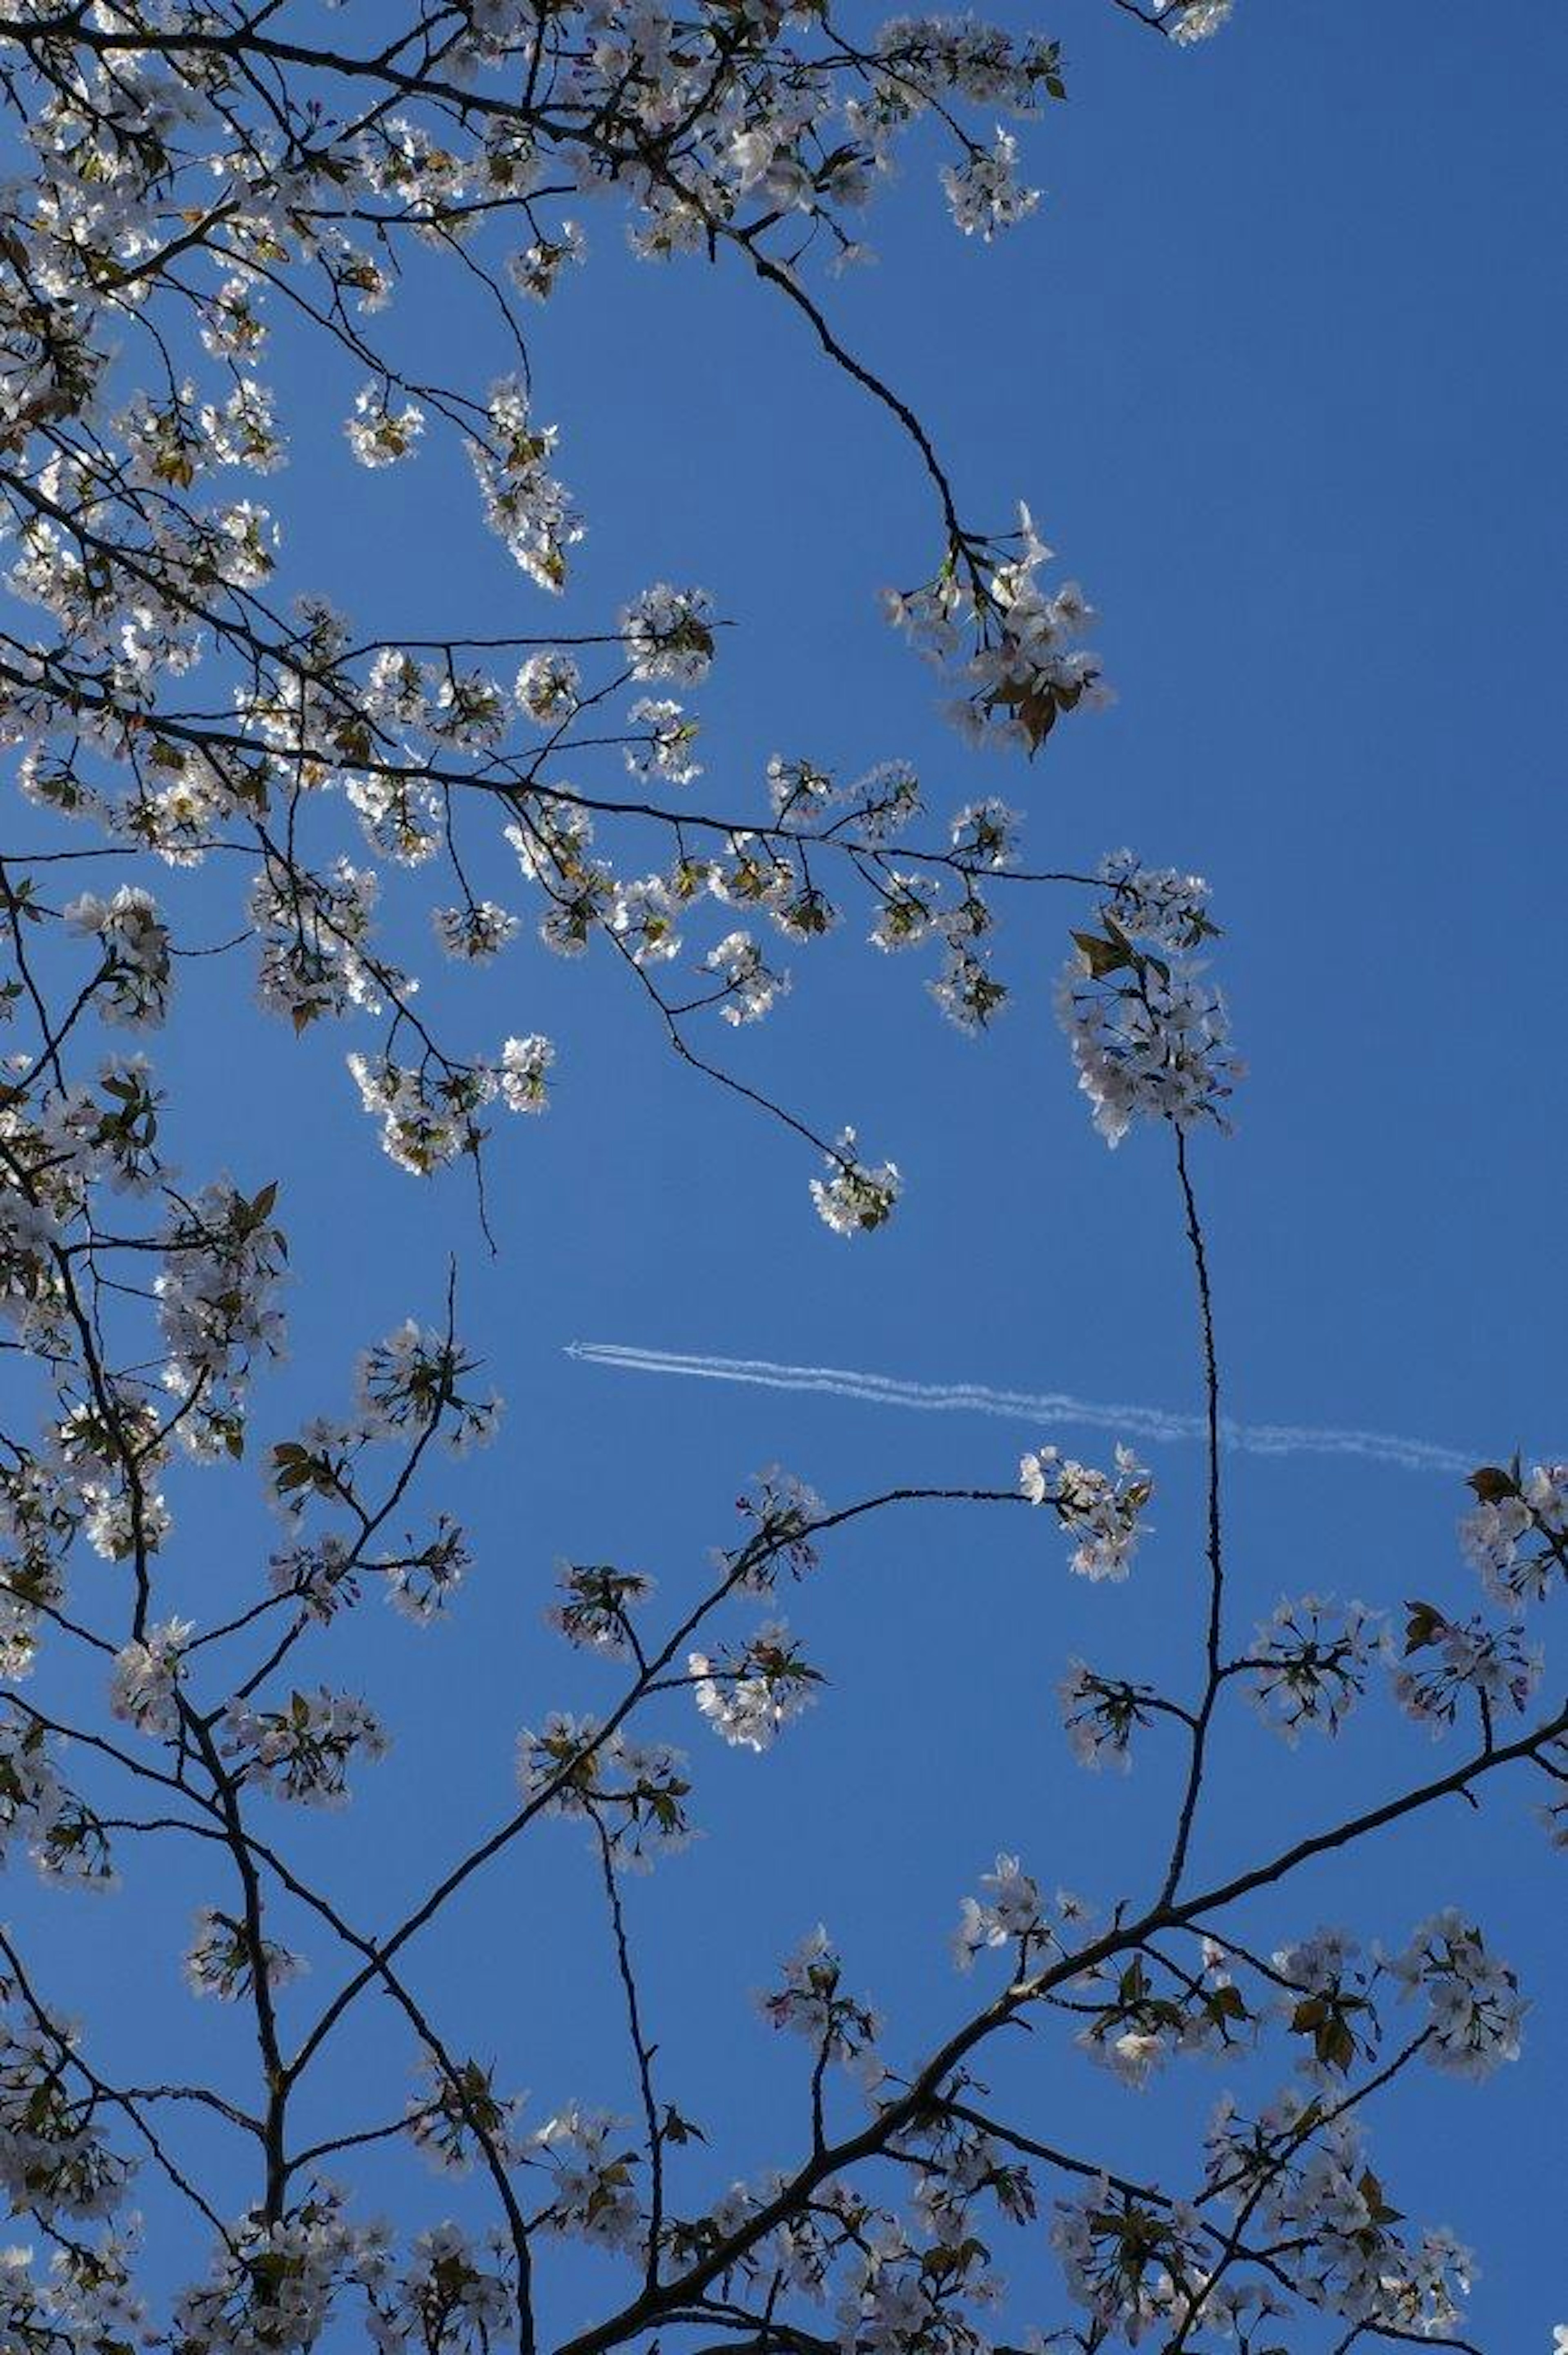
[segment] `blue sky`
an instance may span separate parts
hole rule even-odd
[[[1368,1424],[1491,1455],[1563,1448],[1562,1051],[1563,334],[1557,289],[1568,25],[1530,0],[1489,39],[1408,0],[1335,14],[1243,1],[1225,37],[1178,55],[1090,0],[1063,0],[1071,96],[1027,141],[1041,212],[989,252],[950,232],[926,155],[873,219],[879,262],[829,292],[849,342],[919,409],[976,518],[1003,524],[1020,496],[1095,601],[1115,708],[1066,723],[1035,767],[967,751],[936,714],[932,682],[877,618],[874,591],[932,569],[938,523],[913,454],[768,293],[708,265],[634,266],[608,206],[586,213],[593,256],[537,325],[535,382],[591,526],[560,626],[592,626],[647,580],[704,581],[737,623],[701,705],[710,799],[758,809],[768,755],[916,760],[936,813],[991,791],[1025,810],[1038,863],[1081,868],[1118,844],[1209,875],[1224,934],[1214,960],[1250,1069],[1233,1139],[1198,1146],[1228,1408],[1245,1420]],[[618,1374],[563,1356],[579,1337],[1197,1407],[1192,1292],[1166,1138],[1137,1134],[1113,1156],[1091,1131],[1049,1010],[1075,896],[1012,899],[999,959],[1016,996],[992,1037],[969,1044],[941,1024],[909,968],[843,939],[796,960],[796,988],[760,1032],[723,1039],[737,1070],[905,1168],[907,1195],[887,1233],[846,1246],[811,1216],[805,1148],[677,1068],[607,958],[563,967],[527,943],[482,979],[431,987],[474,1043],[538,1028],[557,1039],[561,1081],[547,1121],[508,1124],[491,1156],[492,1262],[461,1178],[422,1189],[382,1160],[341,1068],[345,1039],[260,1028],[238,965],[203,967],[163,1050],[186,1156],[281,1180],[294,1261],[292,1359],[261,1404],[269,1433],[343,1394],[355,1349],[409,1312],[435,1315],[455,1251],[465,1323],[509,1402],[503,1441],[449,1481],[479,1560],[452,1625],[422,1639],[367,1606],[318,1663],[371,1693],[402,1738],[346,1823],[280,1820],[366,1922],[390,1920],[442,1854],[505,1811],[515,1728],[613,1690],[540,1625],[556,1555],[645,1566],[672,1604],[692,1589],[748,1474],[778,1458],[837,1503],[896,1482],[1009,1484],[1020,1449],[1048,1436],[1103,1458],[1106,1437]],[[1156,1533],[1126,1590],[1069,1582],[1053,1533],[1022,1515],[914,1511],[845,1539],[789,1609],[832,1681],[813,1716],[759,1763],[684,1721],[707,1838],[630,1895],[669,2088],[709,2128],[692,2197],[800,2149],[804,2086],[746,2000],[802,1931],[827,1919],[909,2059],[969,2004],[945,1955],[959,1898],[998,1851],[1107,1900],[1158,1848],[1176,1762],[1153,1742],[1127,1783],[1080,1778],[1062,1743],[1051,1687],[1070,1650],[1132,1675],[1195,1668],[1201,1462],[1178,1446],[1157,1453]],[[1456,2226],[1482,2255],[1473,2334],[1490,2355],[1543,2352],[1568,2298],[1552,2230],[1553,2083],[1568,2057],[1550,1928],[1550,1856],[1518,1793],[1391,1838],[1250,1918],[1272,1940],[1339,1918],[1393,1942],[1439,1902],[1472,1904],[1540,1998],[1525,2065],[1479,2091],[1415,2083],[1374,2136],[1402,2208]],[[595,1872],[575,1829],[549,1826],[417,1949],[414,1983],[547,2113],[571,2094],[630,2112]],[[455,453],[370,478],[342,460],[343,383],[297,377],[299,456],[276,489],[291,571],[390,631],[546,631],[557,618],[482,530]],[[1225,1469],[1240,1625],[1304,1588],[1471,1604],[1453,1483],[1383,1465],[1235,1459]],[[1226,1867],[1426,1771],[1425,1739],[1376,1710],[1333,1753],[1274,1753],[1250,1720],[1226,1731],[1200,1861]],[[1195,2064],[1142,2105],[1076,2056],[1037,2054],[1023,2080],[1059,2138],[1132,2165],[1175,2164],[1221,2088]],[[170,1603],[210,1621],[269,1541],[260,1504],[188,1480]],[[124,1901],[122,2033],[245,2065],[233,2024],[188,2005],[140,1906]],[[90,2014],[114,1916],[16,1892]],[[372,2005],[327,2073],[333,2094],[388,2115],[403,2098],[385,2009]],[[463,339],[465,374],[499,368],[478,317],[408,309],[404,350]],[[1062,2319],[1053,2262],[1038,2237],[1013,2260],[1028,2320]],[[553,2327],[586,2319],[607,2282],[573,2259],[546,2295]],[[174,1916],[209,1891],[161,1852]],[[408,2214],[421,2184],[391,2164],[367,2173]],[[230,884],[214,876],[195,895],[218,926]]]

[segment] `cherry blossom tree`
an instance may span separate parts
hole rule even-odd
[[[732,617],[697,583],[652,581],[589,631],[550,632],[585,527],[565,441],[535,400],[552,290],[590,267],[587,214],[649,261],[706,256],[751,274],[902,438],[932,500],[932,569],[885,597],[967,733],[1015,761],[1060,758],[1060,724],[1102,694],[1085,595],[1054,564],[1028,513],[970,522],[916,409],[856,354],[845,266],[863,251],[863,223],[917,129],[941,142],[938,181],[957,231],[984,243],[1029,214],[1027,126],[1064,97],[1059,49],[964,20],[909,16],[853,35],[824,6],[429,0],[365,23],[289,1],[30,0],[0,21],[9,176],[0,189],[0,704],[30,834],[4,860],[0,1281],[10,1385],[0,1464],[0,1825],[50,1891],[157,1878],[172,1842],[200,1864],[209,1891],[186,1934],[192,1997],[231,2006],[244,2094],[186,2078],[176,2050],[112,2082],[33,1957],[33,1898],[0,1931],[0,2175],[21,2236],[0,2260],[5,2347],[20,2355],[538,2348],[541,2281],[584,2243],[610,2261],[598,2314],[559,2355],[680,2347],[696,2355],[982,2355],[1156,2344],[1170,2354],[1423,2341],[1463,2348],[1467,2252],[1403,2212],[1374,2157],[1373,2115],[1415,2072],[1478,2079],[1513,2062],[1527,1998],[1481,1926],[1433,1890],[1431,1915],[1388,1946],[1292,1911],[1307,1868],[1372,1842],[1390,1826],[1521,1790],[1568,1841],[1568,1715],[1526,1628],[1568,1569],[1568,1465],[1478,1466],[1436,1600],[1302,1593],[1241,1625],[1226,1582],[1221,1337],[1194,1163],[1245,1077],[1212,973],[1220,929],[1199,878],[1111,851],[1097,872],[1061,872],[1027,853],[1008,805],[930,816],[915,771],[893,760],[842,776],[824,749],[778,757],[749,796],[704,791],[694,700]],[[246,1177],[178,1170],[154,1038],[212,945],[182,927],[180,891],[199,872],[227,907],[265,1020],[340,1027],[380,1147],[416,1181],[456,1167],[477,1188],[489,1154],[527,1151],[500,1115],[550,1106],[557,1046],[537,1031],[472,1043],[422,1009],[418,968],[591,950],[625,978],[628,1033],[652,1036],[779,1132],[830,1239],[803,1216],[799,1249],[876,1249],[900,1170],[852,1128],[747,1078],[739,1034],[766,1016],[846,917],[880,953],[913,952],[941,1015],[985,1028],[1012,986],[993,966],[993,934],[1019,893],[1061,894],[1066,1050],[1107,1146],[1164,1153],[1207,1401],[1195,1672],[1129,1681],[1114,1660],[1059,1662],[1065,1772],[1121,1768],[1160,1744],[1171,1780],[1162,1868],[1091,1905],[1037,1881],[1026,1858],[980,1859],[970,1891],[933,1891],[933,1971],[954,1913],[952,2029],[925,2051],[899,2049],[862,1990],[850,1942],[812,1930],[762,1994],[761,2019],[800,2041],[800,2114],[777,2121],[777,2157],[740,2181],[683,2107],[646,2002],[629,1876],[684,1844],[701,1817],[703,1757],[802,1739],[826,1671],[789,1617],[840,1532],[939,1503],[1018,1525],[1052,1575],[1113,1582],[1144,1575],[1154,1481],[1119,1446],[1107,1466],[1020,1435],[1017,1477],[826,1501],[774,1468],[758,1476],[703,1576],[562,1563],[548,1616],[591,1657],[603,1700],[591,1714],[542,1694],[516,1738],[516,1783],[390,1926],[353,1919],[291,1810],[338,1808],[418,1710],[341,1683],[347,1633],[379,1588],[417,1631],[460,1608],[471,1556],[442,1455],[495,1437],[499,1408],[447,1282],[445,1310],[319,1369],[321,1410],[286,1436],[254,1435],[255,1400],[284,1338],[287,1167]],[[537,592],[538,630],[484,641],[374,637],[291,576],[265,477],[281,474],[290,420],[269,379],[269,345],[350,359],[361,379],[343,423],[344,464],[394,477],[446,437],[467,453],[476,517]],[[529,2106],[408,1966],[423,1937],[498,1861],[567,1818],[602,1889],[626,2113]],[[1354,1709],[1401,1710],[1421,1735],[1383,1781],[1288,1846],[1261,1844],[1217,1879],[1194,1870],[1217,1726],[1245,1702],[1292,1750],[1333,1737]],[[1065,2147],[1008,2089],[1011,2030],[1057,2039],[1135,2087],[1217,2055],[1227,2091],[1192,2096],[1189,2166],[1179,2179]],[[171,1610],[166,1571],[190,1483],[267,1484],[278,1533],[268,1560],[224,1563],[204,1625]],[[431,302],[482,305],[514,364],[495,383],[437,382],[415,366],[399,323]],[[323,2135],[301,2123],[323,2051],[375,2007],[387,2047],[377,2105]],[[422,2221],[378,2221],[355,2188],[369,2146],[399,2145],[440,2174],[473,2179]],[[1231,0],[1117,0],[1128,37],[1187,45],[1217,32]],[[161,2305],[148,2292],[137,2217],[166,2214],[188,2253],[184,2289]],[[1255,1945],[1245,1908],[1276,1907],[1277,1942]]]

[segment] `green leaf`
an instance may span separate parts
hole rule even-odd
[[[1091,976],[1099,980],[1114,971],[1129,967],[1135,963],[1132,954],[1124,943],[1120,943],[1095,934],[1074,931],[1070,935],[1083,955]]]
[[[1407,1601],[1408,1616],[1404,1647],[1406,1656],[1439,1641],[1447,1625],[1446,1616],[1436,1606],[1419,1600]]]

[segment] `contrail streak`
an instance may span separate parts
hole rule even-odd
[[[920,1412],[967,1412],[1037,1423],[1067,1423],[1114,1431],[1125,1438],[1168,1444],[1202,1440],[1207,1430],[1203,1417],[1139,1404],[1092,1401],[1067,1393],[1012,1391],[982,1385],[919,1382],[850,1369],[684,1353],[609,1342],[577,1341],[567,1346],[567,1356],[620,1371],[678,1377],[796,1392],[814,1392]],[[1382,1432],[1304,1425],[1240,1423],[1226,1417],[1220,1425],[1224,1443],[1229,1449],[1261,1455],[1314,1455],[1357,1457],[1415,1470],[1463,1476],[1473,1467],[1475,1457],[1425,1441]]]

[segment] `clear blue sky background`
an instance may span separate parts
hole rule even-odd
[[[1339,12],[1243,0],[1226,37],[1179,55],[1089,0],[1062,0],[1072,99],[1028,139],[1041,213],[990,253],[951,233],[925,156],[873,221],[880,263],[831,291],[834,319],[932,427],[973,517],[1004,522],[1021,495],[1097,603],[1116,709],[1067,724],[1034,770],[967,752],[935,714],[930,680],[876,618],[874,591],[931,569],[938,523],[913,455],[769,295],[726,270],[632,266],[609,207],[587,210],[593,261],[537,324],[535,381],[591,525],[560,626],[592,626],[648,579],[705,581],[738,623],[702,705],[711,799],[757,808],[769,753],[918,762],[936,813],[992,790],[1026,810],[1039,863],[1080,868],[1119,843],[1210,875],[1225,935],[1216,961],[1251,1067],[1234,1140],[1199,1146],[1228,1407],[1245,1419],[1378,1425],[1492,1455],[1563,1448],[1563,379],[1561,142],[1568,27],[1547,0],[1525,0],[1487,27],[1403,0]],[[802,1148],[676,1068],[609,958],[563,967],[529,943],[436,999],[474,1045],[539,1027],[561,1050],[555,1110],[499,1135],[490,1174],[500,1259],[485,1262],[461,1178],[421,1189],[382,1160],[341,1068],[345,1039],[260,1028],[240,969],[202,968],[162,1056],[172,1084],[201,1107],[181,1143],[257,1180],[279,1174],[294,1240],[293,1356],[261,1410],[269,1436],[340,1393],[359,1343],[440,1302],[448,1251],[461,1252],[466,1323],[510,1402],[503,1442],[447,1484],[480,1558],[452,1625],[422,1639],[369,1605],[316,1658],[381,1704],[402,1738],[346,1821],[277,1818],[366,1923],[390,1921],[444,1855],[505,1811],[516,1727],[618,1689],[542,1628],[556,1555],[643,1565],[673,1604],[694,1589],[747,1475],[779,1458],[838,1502],[897,1481],[1009,1483],[1020,1448],[1047,1436],[1103,1458],[1107,1437],[617,1375],[562,1356],[581,1336],[1192,1407],[1200,1402],[1191,1284],[1165,1138],[1139,1134],[1113,1158],[1092,1133],[1048,1008],[1074,897],[1012,899],[1000,953],[1016,1000],[992,1038],[969,1045],[938,1021],[910,967],[843,941],[796,960],[796,994],[734,1049],[736,1067],[906,1168],[907,1199],[885,1235],[847,1247],[812,1218]],[[1175,1758],[1150,1740],[1128,1782],[1081,1779],[1066,1756],[1051,1688],[1069,1650],[1132,1675],[1195,1669],[1200,1461],[1174,1446],[1158,1455],[1157,1534],[1125,1590],[1071,1582],[1044,1520],[926,1511],[846,1539],[789,1609],[833,1680],[814,1715],[764,1762],[723,1749],[683,1710],[707,1838],[630,1894],[665,2083],[713,2137],[684,2179],[691,2202],[802,2149],[801,2062],[749,2014],[781,1951],[822,1917],[888,2015],[890,2055],[911,2059],[970,2004],[945,1954],[959,1898],[999,1849],[1104,1900],[1148,1867],[1171,1810]],[[1563,2024],[1549,1854],[1519,1791],[1385,1840],[1248,1917],[1262,1941],[1340,1919],[1394,1942],[1438,1902],[1473,1905],[1540,1998],[1526,2064],[1478,2092],[1421,2080],[1374,2131],[1399,2205],[1473,2239],[1484,2264],[1473,2333],[1491,2355],[1542,2355],[1568,2301],[1559,2242]],[[633,2107],[593,1867],[577,1830],[547,1826],[415,1951],[414,1985],[547,2115],[566,2097]],[[358,378],[294,376],[300,452],[275,491],[294,581],[326,587],[389,631],[545,631],[554,616],[480,527],[460,458],[433,449],[389,479],[349,468],[339,429]],[[1364,1464],[1235,1459],[1225,1468],[1240,1625],[1305,1587],[1471,1605],[1452,1483]],[[1425,1771],[1425,1739],[1378,1710],[1337,1751],[1277,1752],[1248,1716],[1226,1731],[1200,1867],[1232,1864]],[[101,1913],[16,1891],[81,2009],[99,2014],[111,1937],[125,2050],[167,2041],[241,2084],[243,2023],[189,2005],[138,1903]],[[1026,2063],[1022,2114],[1063,2143],[1174,2176],[1224,2081],[1192,2063],[1142,2103],[1044,2035]],[[232,1484],[185,1481],[169,1602],[208,1622],[254,1572],[269,1525]],[[404,2099],[394,2021],[373,2002],[323,2082],[369,2125]],[[461,341],[470,380],[500,367],[478,310],[415,320],[400,348]],[[546,2290],[549,2328],[587,2320],[611,2287],[596,2264],[569,2258]],[[1041,2233],[1010,2251],[1026,2322],[1065,2318]],[[392,2160],[366,2176],[400,2215],[443,2200]],[[173,1917],[212,1891],[161,1850]],[[216,928],[231,882],[196,887]]]

